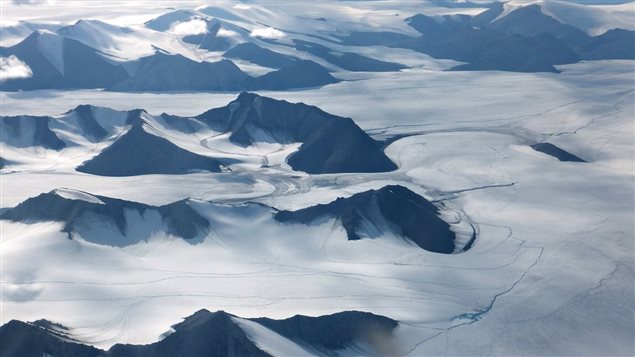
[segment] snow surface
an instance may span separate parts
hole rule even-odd
[[[91,203],[106,204],[98,198],[85,192],[61,188],[55,190],[54,193],[59,196],[67,199],[74,200],[80,200]]]
[[[149,343],[157,340],[172,324],[202,308],[228,311],[238,316],[284,318],[299,314],[314,316],[355,309],[384,315],[401,321],[395,332],[397,351],[391,355],[633,355],[634,319],[634,168],[634,61],[592,61],[557,67],[563,73],[442,72],[454,62],[436,60],[413,52],[382,47],[350,48],[332,45],[337,52],[347,50],[418,67],[394,73],[336,73],[348,81],[313,89],[258,94],[310,104],[337,115],[350,117],[377,140],[390,140],[385,152],[400,168],[390,173],[309,175],[291,170],[284,159],[299,146],[259,143],[242,149],[230,143],[227,135],[204,129],[189,135],[169,127],[158,113],[193,116],[235,100],[235,93],[114,93],[97,90],[0,93],[1,115],[56,115],[51,127],[69,145],[61,152],[39,148],[17,148],[9,141],[0,143],[0,156],[10,162],[0,174],[0,208],[6,209],[41,193],[57,189],[58,194],[88,200],[100,195],[158,205],[192,197],[191,206],[210,220],[212,228],[205,239],[195,244],[161,233],[157,216],[129,216],[143,241],[123,247],[100,245],[78,237],[70,241],[57,222],[27,224],[1,221],[1,321],[48,319],[70,326],[72,337],[104,348],[117,343]],[[463,245],[472,226],[479,234],[471,251],[446,256],[423,251],[394,236],[348,242],[344,228],[329,218],[309,226],[277,223],[266,205],[279,209],[298,209],[389,184],[401,184],[442,206],[442,218],[452,221]],[[289,34],[301,27],[304,33],[376,29],[412,33],[402,19],[419,12],[427,14],[473,13],[484,9],[448,9],[412,2],[364,1],[276,3],[256,1],[197,9],[199,13],[233,23],[248,32],[269,26]],[[227,172],[127,177],[103,177],[74,172],[74,167],[99,153],[125,131],[125,109],[146,108],[145,129],[195,153],[234,160]],[[57,8],[6,7],[4,17],[73,23],[80,17],[104,20],[131,28],[131,33],[113,40],[112,55],[138,56],[147,52],[130,48],[136,39],[146,38],[167,47],[174,34],[140,29],[140,24],[172,9],[142,9],[137,3],[124,10],[105,3],[59,1]],[[632,4],[588,7],[578,11],[578,5],[546,1],[540,4],[546,13],[596,34],[630,14]],[[313,352],[246,320],[236,319],[254,342],[277,355],[300,355]],[[77,128],[75,114],[61,114],[81,104],[93,104],[97,122],[110,134],[104,142],[89,142]],[[590,162],[586,163],[561,162],[528,147],[536,142],[550,142]],[[97,26],[96,42],[122,30]],[[282,52],[286,46],[254,39],[256,43]],[[210,56],[190,48],[172,49],[198,56]],[[100,227],[105,243],[112,227]],[[207,5],[194,0],[181,6]],[[594,21],[582,21],[589,10]],[[298,37],[324,44],[325,40]]]
[[[299,357],[308,356],[313,356],[318,355],[317,351],[308,351],[303,347],[267,328],[255,322],[240,318],[232,318],[232,320],[240,326],[246,333],[249,339],[253,341],[261,349],[273,356],[295,356]]]
[[[38,30],[40,34],[37,39],[38,47],[42,53],[57,70],[60,74],[64,75],[64,65],[63,42],[63,37],[57,35],[57,34],[44,30]]]

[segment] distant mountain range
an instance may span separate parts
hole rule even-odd
[[[496,70],[526,72],[557,72],[556,65],[573,63],[583,60],[618,59],[635,59],[635,31],[616,28],[594,36],[577,27],[579,23],[566,23],[549,14],[554,6],[538,3],[512,7],[503,3],[473,4],[466,2],[460,7],[487,7],[481,14],[432,16],[417,14],[404,20],[421,35],[386,31],[365,31],[346,29],[318,34],[294,32],[287,39],[263,38],[253,35],[241,25],[248,21],[222,9],[174,10],[136,27],[123,27],[96,20],[81,20],[69,26],[23,23],[2,29],[13,40],[34,31],[22,41],[9,47],[0,47],[0,57],[14,56],[30,67],[32,74],[29,78],[9,78],[0,84],[3,91],[46,89],[102,88],[124,92],[278,90],[320,86],[339,82],[330,72],[363,71],[377,72],[402,70],[408,67],[400,63],[373,58],[358,50],[360,46],[381,46],[414,50],[434,57],[465,62],[451,70]],[[245,73],[242,62],[249,62],[264,69],[257,75]],[[179,26],[199,26],[195,34],[181,33]],[[456,7],[455,2],[437,1],[437,6]],[[214,54],[212,62],[200,53]]]
[[[253,93],[244,92],[225,107],[212,109],[195,117],[187,118],[165,114],[153,116],[142,110],[119,112],[105,108],[82,105],[58,117],[42,117],[22,116],[0,117],[0,125],[4,129],[0,138],[3,143],[16,148],[40,147],[58,151],[70,146],[84,146],[91,147],[96,143],[104,143],[108,145],[85,150],[94,154],[76,168],[80,172],[106,176],[129,176],[149,174],[182,174],[195,171],[219,172],[221,168],[236,163],[236,159],[214,157],[218,153],[207,148],[200,142],[194,143],[201,149],[196,153],[183,147],[187,145],[165,134],[172,131],[190,134],[201,132],[213,134],[228,134],[228,144],[233,145],[238,149],[261,142],[285,145],[300,144],[297,150],[289,155],[286,160],[292,169],[314,174],[354,172],[383,172],[395,170],[396,166],[383,152],[379,143],[372,139],[349,118],[339,117],[302,103],[291,103],[260,96]]]
[[[155,206],[98,195],[76,190],[60,188],[30,198],[0,214],[0,219],[28,224],[36,222],[58,222],[62,224],[61,231],[67,234],[69,239],[80,239],[101,245],[122,247],[149,240],[153,234],[162,233],[197,243],[204,239],[209,231],[217,228],[211,221],[214,217],[202,212],[216,203],[182,200],[159,206]],[[260,209],[273,221],[288,224],[318,224],[334,218],[345,230],[349,241],[364,239],[402,239],[427,251],[445,254],[457,253],[470,249],[475,237],[466,243],[458,241],[451,225],[441,218],[439,208],[421,196],[400,185],[389,185],[376,190],[371,190],[340,198],[327,204],[321,204],[294,211],[279,211],[274,208],[261,205]],[[233,215],[240,219],[250,220],[240,207],[224,207],[234,211]],[[284,225],[290,232],[294,231],[292,227]]]
[[[46,320],[27,322],[13,320],[0,327],[0,355],[9,357],[20,356],[70,356],[74,357],[159,356],[208,356],[212,357],[235,356],[310,355],[335,355],[346,350],[352,351],[357,354],[381,354],[391,339],[393,331],[400,323],[387,317],[356,311],[345,311],[330,315],[314,317],[298,315],[285,319],[278,320],[266,318],[242,318],[223,311],[211,312],[207,310],[200,310],[171,327],[171,332],[158,342],[146,345],[116,344],[106,351],[82,343],[74,338],[69,328]]]

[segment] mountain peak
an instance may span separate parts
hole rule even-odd
[[[252,92],[244,91],[243,90],[233,102],[237,102],[242,104],[247,103],[252,103],[255,98],[260,97],[258,94]]]
[[[275,215],[275,219],[281,222],[301,223],[308,224],[322,217],[333,217],[340,221],[346,232],[349,240],[355,240],[378,237],[387,232],[392,232],[397,235],[405,237],[423,249],[433,252],[449,254],[453,253],[455,249],[455,234],[448,223],[440,219],[438,208],[421,196],[405,187],[396,185],[389,185],[376,190],[365,191],[346,198],[341,197],[327,204],[322,204],[295,211],[280,211]]]

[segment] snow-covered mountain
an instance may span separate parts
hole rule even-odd
[[[24,155],[20,148],[37,147],[60,150],[68,146],[74,147],[73,158],[88,158],[76,166],[78,171],[102,176],[129,176],[149,174],[183,174],[199,170],[219,172],[222,167],[250,161],[241,152],[264,144],[276,148],[280,155],[294,147],[298,149],[280,158],[294,170],[312,173],[377,172],[393,171],[397,167],[382,151],[380,145],[363,131],[349,118],[338,117],[302,103],[295,104],[243,92],[227,106],[213,109],[192,118],[184,118],[165,114],[153,116],[140,109],[122,112],[85,105],[81,105],[59,117],[34,117],[30,116],[0,117],[4,132],[0,142],[17,151],[7,159]],[[216,145],[222,145],[225,150],[215,150]],[[260,165],[269,165],[268,159]]]
[[[2,89],[11,91],[22,90],[61,88],[101,88],[111,86],[127,77],[126,71],[119,65],[110,62],[97,50],[86,45],[81,42],[49,32],[38,30],[19,43],[10,47],[0,47],[0,56],[4,57],[15,56],[26,64],[32,72],[31,77],[10,79],[2,82]]]
[[[372,354],[388,352],[391,342],[392,332],[399,323],[386,317],[355,311],[348,311],[326,316],[313,317],[297,315],[287,319],[279,320],[264,318],[243,319],[223,311],[211,312],[207,310],[200,310],[171,327],[171,330],[162,341],[147,345],[118,344],[105,351],[82,344],[69,335],[67,327],[53,324],[45,320],[26,323],[14,320],[0,328],[1,352],[5,355],[31,355],[64,353],[81,356],[171,356],[183,354],[190,356],[263,356],[282,355],[309,356],[319,354],[329,354],[355,353]],[[27,346],[18,342],[26,339],[38,341]]]
[[[292,356],[635,355],[634,284],[635,145],[634,141],[635,5],[627,1],[457,0],[411,1],[308,1],[220,0],[204,4],[197,0],[175,2],[59,0],[2,2],[0,49],[0,356]]]
[[[454,70],[495,70],[529,72],[559,72],[554,66],[590,59],[635,59],[634,29],[623,20],[623,14],[633,10],[625,5],[603,6],[592,12],[592,7],[555,1],[513,2],[492,3],[483,8],[464,6],[460,9],[480,9],[463,14],[396,16],[394,30],[363,29],[347,23],[331,23],[306,17],[277,18],[281,27],[266,26],[259,20],[267,10],[259,6],[225,9],[217,7],[172,10],[142,24],[127,26],[116,25],[95,19],[80,20],[64,27],[24,22],[5,30],[13,40],[31,29],[37,31],[22,42],[2,50],[2,57],[15,56],[33,69],[33,77],[12,79],[2,82],[3,90],[28,90],[44,88],[106,88],[119,91],[238,91],[246,89],[265,89],[282,90],[325,85],[335,81],[320,72],[399,71],[412,66],[413,61],[402,61],[397,57],[386,58],[384,53],[373,51],[376,46],[397,48],[420,52],[436,58],[457,60],[466,64],[454,66]],[[326,69],[302,66],[292,63],[299,60],[315,61]],[[291,68],[251,82],[247,76],[259,77],[274,69],[281,69]],[[302,26],[292,31],[279,29],[292,23],[297,26],[301,18]],[[219,61],[223,58],[237,60],[236,64]],[[171,72],[183,72],[182,76],[167,76]],[[617,29],[606,27],[614,19]],[[174,66],[180,68],[170,72],[164,68]],[[65,73],[67,66],[78,73]],[[44,28],[55,29],[57,36],[49,32]],[[403,29],[409,25],[418,32]],[[71,61],[80,61],[83,65],[74,65]],[[583,20],[591,24],[583,26]],[[241,11],[250,16],[239,15]]]

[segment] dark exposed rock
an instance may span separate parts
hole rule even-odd
[[[439,218],[438,208],[424,198],[404,187],[392,185],[384,187],[378,190],[372,190],[356,194],[347,198],[339,198],[331,203],[318,205],[295,211],[280,211],[275,215],[275,219],[281,222],[309,224],[323,217],[330,217],[338,219],[342,224],[347,233],[349,241],[379,236],[388,231],[406,238],[427,251],[450,254],[455,250],[454,240],[456,235],[451,231],[448,223]],[[367,227],[373,227],[371,232]]]
[[[241,90],[245,88],[251,77],[244,73],[232,62],[228,60],[223,60],[216,62],[197,62],[180,55],[170,55],[160,52],[153,55],[139,59],[136,71],[127,79],[109,87],[110,90],[131,92],[138,91],[200,91]]]
[[[436,58],[446,58],[468,63],[452,69],[457,70],[498,70],[522,72],[558,72],[553,65],[576,62],[578,58],[569,46],[547,34],[531,37],[509,34],[486,27],[476,28],[471,25],[469,17],[465,18],[444,17],[440,20],[422,15],[417,15],[409,19],[409,24],[422,32],[422,36],[415,40],[397,45],[425,53]]]
[[[126,71],[120,66],[107,61],[100,52],[78,41],[49,33],[35,32],[19,43],[10,47],[0,47],[0,56],[5,57],[13,55],[28,65],[32,72],[32,77],[11,79],[1,82],[1,89],[7,91],[66,88],[102,88],[111,86],[127,77]],[[42,43],[49,43],[56,42],[59,46],[61,67],[61,71],[52,63],[53,59],[49,58],[42,50]]]
[[[11,116],[9,117],[0,117],[0,140],[10,145],[17,147],[42,147],[55,150],[63,150],[67,145],[49,128],[49,117],[35,116]]]
[[[0,356],[7,357],[31,357],[54,356],[83,357],[97,357],[106,356],[105,352],[94,347],[79,343],[72,340],[67,336],[59,332],[57,328],[49,323],[45,323],[41,320],[36,323],[27,323],[15,320],[12,320],[0,327]]]
[[[398,325],[397,321],[386,317],[372,314],[367,312],[351,311],[346,311],[325,316],[313,317],[298,315],[282,320],[277,320],[266,318],[257,318],[252,320],[296,342],[307,344],[317,350],[326,354],[330,351],[339,350],[353,345],[362,341],[367,342],[371,341],[379,335],[390,337],[394,328]]]
[[[413,38],[409,36],[400,33],[384,31],[377,32],[363,31],[351,31],[350,33],[344,36],[333,36],[339,39],[342,45],[355,46],[369,46],[388,45],[392,45],[407,41],[413,40]]]
[[[325,60],[337,66],[350,71],[374,71],[378,72],[389,71],[398,71],[407,67],[397,63],[381,61],[357,54],[356,53],[348,52],[333,54],[333,50],[316,43],[294,39],[293,41],[297,50],[308,52]]]
[[[520,8],[499,19],[488,24],[489,28],[511,35],[519,35],[525,37],[533,37],[541,35],[547,35],[560,41],[568,46],[573,47],[579,46],[587,42],[590,37],[583,31],[570,25],[564,24],[549,16],[544,14],[539,5],[528,5]]]
[[[631,31],[620,29],[612,29],[598,36],[592,38],[580,48],[580,52],[583,59],[597,60],[602,59],[635,59],[635,31]]]
[[[180,323],[173,326],[174,332],[170,334],[161,341],[147,345],[129,345],[119,344],[115,345],[108,351],[110,356],[114,357],[123,356],[127,357],[166,356],[208,356],[213,357],[236,356],[270,356],[266,352],[262,351],[256,344],[249,339],[245,333],[232,319],[233,315],[220,311],[212,313],[206,310],[200,310]]]
[[[183,39],[184,41],[189,43],[198,44],[199,48],[211,51],[225,51],[229,49],[232,44],[226,37],[218,36],[218,33],[221,27],[221,23],[216,23],[211,25],[206,33],[198,35],[194,35],[186,36]]]
[[[77,171],[104,176],[129,176],[149,174],[182,174],[197,170],[220,172],[220,164],[216,159],[196,154],[181,148],[168,140],[149,133],[143,129],[144,125],[138,123],[130,128],[127,132],[96,156],[77,167]],[[139,116],[131,115],[130,118],[136,118]]]
[[[247,146],[256,141],[278,142],[283,144],[292,143],[303,143],[298,150],[287,159],[293,169],[313,173],[362,172],[378,172],[394,170],[396,166],[390,161],[380,149],[378,144],[363,131],[349,118],[338,117],[327,113],[314,106],[309,106],[302,103],[293,104],[285,101],[280,101],[250,93],[243,93],[227,106],[210,110],[197,117],[215,130],[222,132],[231,132],[230,140],[236,144]]]
[[[129,224],[125,211],[133,210],[141,214],[153,209],[159,213],[168,233],[186,239],[191,239],[197,237],[199,233],[204,232],[209,228],[209,221],[203,217],[184,200],[157,207],[144,204],[101,196],[93,195],[77,191],[61,190],[55,190],[28,199],[11,209],[7,210],[0,215],[0,219],[21,222],[55,221],[65,223],[62,231],[68,233],[70,237],[80,228],[91,228],[89,227],[78,227],[86,222],[95,222],[87,217],[99,217],[101,222],[110,222],[125,236]],[[145,237],[129,237],[127,243],[132,244]],[[86,240],[91,240],[91,236],[84,236]],[[115,241],[111,245],[118,245]],[[81,199],[85,196],[89,199]],[[106,244],[110,242],[98,242]]]
[[[267,73],[252,80],[250,87],[255,90],[280,90],[296,88],[316,87],[339,82],[339,80],[335,78],[323,67],[317,63],[307,60],[298,60],[279,70]]]
[[[554,157],[561,161],[578,162],[586,162],[586,161],[573,154],[570,153],[550,143],[538,143],[529,146],[537,151],[541,152]]]
[[[10,357],[40,357],[44,355],[79,357],[143,357],[150,356],[163,357],[186,356],[190,357],[259,356],[271,356],[255,343],[236,320],[236,316],[223,311],[211,312],[207,310],[200,310],[172,327],[172,332],[160,341],[145,345],[117,344],[105,351],[79,343],[66,333],[67,329],[60,325],[41,320],[37,322],[27,323],[13,320],[0,327],[0,355]],[[299,315],[283,320],[264,318],[247,319],[287,338],[302,347],[324,355],[337,355],[338,351],[348,348],[360,348],[367,353],[378,353],[383,348],[377,342],[390,340],[398,322],[386,317],[365,312],[353,311],[346,311],[330,315],[311,317]]]
[[[224,57],[244,60],[267,67],[274,68],[282,68],[290,65],[297,59],[259,46],[250,42],[245,43],[239,44],[232,48],[224,54]]]
[[[97,121],[94,116],[93,107],[89,105],[79,105],[72,111],[76,113],[79,125],[82,130],[83,134],[94,141],[100,141],[104,139],[109,134]]]

